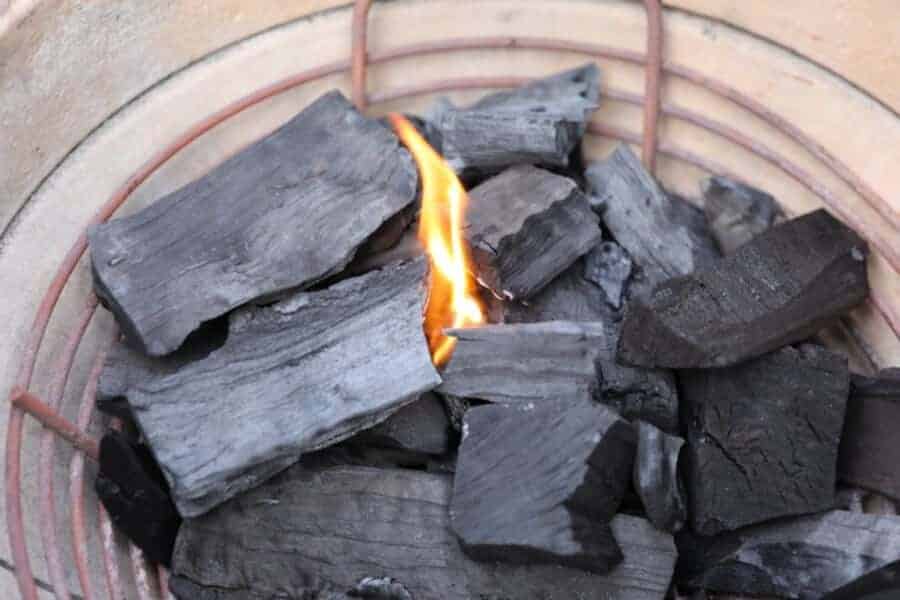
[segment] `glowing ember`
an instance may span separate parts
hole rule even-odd
[[[422,185],[422,204],[418,236],[430,258],[431,268],[430,287],[424,322],[425,331],[434,363],[441,366],[451,357],[456,340],[443,334],[444,329],[450,327],[458,328],[483,323],[484,317],[480,304],[474,292],[475,284],[471,273],[468,249],[462,235],[467,197],[465,190],[453,171],[433,148],[426,142],[410,122],[398,114],[391,114],[389,118],[396,133],[414,156],[420,172]]]

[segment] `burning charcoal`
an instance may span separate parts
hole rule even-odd
[[[475,398],[492,402],[540,403],[549,398],[589,400],[597,388],[596,354],[607,332],[602,323],[580,323],[555,321],[542,323],[507,325],[490,325],[476,328],[448,330],[448,335],[456,337],[458,341],[452,356],[442,373],[443,382],[437,391],[459,397]]]
[[[309,285],[341,270],[371,234],[415,199],[417,175],[411,158],[389,129],[359,114],[339,92],[330,92],[319,99],[278,130],[229,159],[208,174],[165,197],[139,213],[94,227],[89,235],[95,289],[135,347],[155,357],[178,349],[189,333],[202,324],[256,298],[295,287]]]
[[[566,167],[573,149],[580,143],[590,117],[598,103],[600,74],[595,64],[588,65],[554,75],[514,90],[490,95],[468,108],[460,109],[445,101],[432,112],[432,120],[441,134],[442,152],[447,161],[457,172],[467,177],[495,173],[513,165],[526,164]]]
[[[821,209],[773,228],[744,245],[733,254],[692,275],[673,279],[661,284],[648,298],[636,298],[630,303],[619,347],[619,359],[627,364],[675,368],[706,368],[732,365],[806,338],[846,311],[862,302],[868,294],[866,263],[867,245],[858,235]]]
[[[666,193],[644,169],[639,160],[626,145],[620,145],[605,162],[592,164],[586,173],[591,193],[605,206],[603,221],[618,243],[623,247],[640,268],[639,275],[632,284],[637,292],[642,293],[651,289],[657,284],[669,278],[690,273],[700,265],[709,263],[719,256],[701,213],[682,200]]]
[[[704,210],[709,227],[723,254],[730,254],[740,246],[771,227],[780,213],[775,199],[770,195],[762,191],[726,178],[716,176],[703,181],[701,187],[704,199]]]
[[[896,435],[900,427],[900,378],[885,371],[876,378],[857,376],[852,378],[843,435],[841,441],[838,463],[838,476],[843,481],[888,495],[900,500],[900,446]]]
[[[900,597],[900,559],[869,573],[858,579],[824,596],[821,600],[890,600]]]
[[[849,387],[846,358],[819,346],[805,345],[797,348],[790,347],[734,367],[722,369],[686,371],[681,374],[682,401],[686,409],[688,433],[686,456],[686,474],[693,528],[699,534],[708,535],[779,517],[827,510],[834,505],[837,453]]]
[[[476,562],[466,557],[449,527],[450,477],[407,470],[385,470],[362,467],[308,468],[301,462],[256,489],[235,498],[207,515],[186,521],[179,534],[173,559],[171,589],[180,600],[213,597],[219,600],[280,597],[288,589],[293,598],[338,598],[378,579],[389,579],[394,590],[404,590],[415,600],[470,600],[474,598],[533,600],[563,597],[584,600],[662,600],[668,588],[676,555],[671,536],[657,531],[644,519],[619,515],[610,523],[625,560],[607,576],[551,565],[522,566]]]
[[[252,487],[296,461],[300,453],[330,445],[376,424],[441,381],[433,366],[422,328],[426,261],[418,260],[347,280],[320,292],[302,292],[268,307],[248,307],[231,314],[228,338],[223,346],[207,356],[173,368],[162,361],[148,367],[148,360],[132,352],[133,361],[112,361],[101,377],[101,387],[106,395],[126,397],[171,486],[174,499],[182,516],[196,516],[243,490]]]
[[[406,450],[428,454],[443,454],[449,450],[449,432],[450,424],[442,400],[434,394],[428,392],[416,401],[400,409],[383,422],[357,436],[359,440],[371,445]]]
[[[706,538],[683,531],[677,538],[679,553],[676,581],[685,585],[717,592],[809,600],[820,600],[825,594],[900,558],[900,518],[893,516],[880,516],[831,510],[827,513],[751,527],[719,536]]]
[[[678,474],[679,455],[685,440],[678,437],[667,435],[652,425],[638,420],[635,424],[637,435],[637,451],[634,464],[633,483],[650,520],[658,529],[673,532],[679,531],[683,526],[687,518],[687,509],[683,485]]]
[[[554,401],[546,399],[539,404],[491,405],[472,408],[466,413],[450,508],[451,526],[460,539],[465,552],[476,560],[525,564],[548,563],[584,569],[596,573],[608,573],[623,557],[609,526],[628,487],[635,453],[635,433],[631,426],[608,408],[590,401]]]
[[[617,309],[621,308],[624,291],[631,274],[632,264],[627,252],[615,242],[607,241],[595,247],[584,257],[584,278],[600,287],[606,295],[607,302],[613,307]]]
[[[572,180],[531,166],[524,165],[511,168],[471,190],[466,235],[470,243],[479,281],[500,297],[508,299],[526,299],[532,296],[599,242],[601,237],[598,218],[591,210],[584,196]]]
[[[177,534],[181,520],[170,497],[163,477],[146,446],[132,443],[120,432],[110,431],[101,439],[99,471],[95,483],[96,491],[111,520],[151,561],[169,566]]]

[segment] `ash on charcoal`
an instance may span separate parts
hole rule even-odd
[[[629,305],[619,346],[619,359],[626,364],[686,369],[728,366],[805,339],[865,299],[868,293],[866,266],[867,245],[857,234],[821,209],[773,228],[750,241],[734,253],[691,275],[672,279],[660,285],[647,297],[634,298]]]
[[[627,252],[617,243],[610,241],[606,241],[594,247],[584,258],[584,278],[598,286],[605,293],[607,302],[615,309],[621,309],[623,296],[632,271],[632,262]]]
[[[780,213],[777,203],[772,196],[758,189],[721,176],[715,176],[701,182],[701,190],[704,200],[704,211],[709,227],[719,247],[724,254],[730,254],[742,245],[773,226]]]
[[[637,449],[634,463],[633,484],[649,519],[657,528],[665,531],[676,532],[682,529],[687,519],[687,508],[686,495],[683,484],[679,476],[679,459],[684,440],[679,437],[667,435],[649,423],[637,421],[635,425],[637,436]]]
[[[507,170],[471,190],[465,235],[471,246],[477,279],[497,296],[506,299],[528,299],[597,244],[602,237],[598,218],[591,210],[584,195],[572,180],[528,165],[521,165]]]
[[[548,563],[584,569],[596,573],[607,573],[624,558],[609,526],[630,482],[635,450],[635,435],[632,426],[607,407],[588,401],[553,401],[545,398],[544,402],[514,405],[493,405],[471,408],[466,414],[450,506],[451,525],[467,554],[476,560],[520,564]]]
[[[341,270],[370,235],[415,199],[417,176],[411,157],[389,130],[373,120],[364,117],[337,91],[324,95],[276,131],[232,157],[201,178],[164,197],[137,214],[98,225],[88,233],[95,291],[114,315],[133,346],[156,357],[172,352],[200,325],[254,299],[299,286],[307,286]]]
[[[849,382],[846,359],[820,346],[805,345],[797,348],[790,347],[734,367],[719,369],[685,371],[680,374],[682,404],[687,423],[686,476],[693,530],[704,536],[775,518],[827,510],[835,504],[837,450],[844,418]]]
[[[705,538],[684,531],[676,537],[679,553],[676,581],[680,584],[716,592],[808,600],[820,600],[823,596],[875,570],[900,557],[900,518],[839,511],[832,511],[816,515],[751,527],[719,536]]]
[[[172,568],[171,589],[178,599],[264,600],[290,589],[297,598],[330,598],[329,594],[347,594],[367,578],[389,578],[417,600],[469,600],[476,598],[535,600],[562,597],[589,600],[662,600],[668,588],[676,556],[673,540],[643,519],[619,515],[610,523],[625,560],[605,576],[553,565],[520,566],[477,562],[466,557],[449,527],[450,477],[406,470],[385,470],[362,467],[309,468],[301,462],[259,487],[237,497],[207,515],[186,521],[178,536]]]
[[[199,515],[241,491],[254,486],[296,461],[300,454],[332,444],[374,425],[441,382],[432,364],[422,327],[426,262],[420,259],[347,280],[320,292],[301,292],[269,307],[250,306],[231,314],[228,339],[221,348],[198,360],[179,365],[154,361],[133,352],[114,352],[101,377],[100,387],[107,396],[126,397],[138,424],[162,467],[181,515]]]

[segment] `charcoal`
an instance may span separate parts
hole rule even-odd
[[[595,64],[590,64],[541,79],[517,89],[487,96],[471,107],[457,108],[445,100],[432,111],[432,121],[440,133],[442,154],[455,170],[467,178],[498,172],[509,166],[524,164],[566,167],[572,152],[580,142],[591,114],[598,105],[600,73]]]
[[[660,284],[648,298],[635,298],[629,305],[619,346],[619,360],[631,365],[690,369],[733,365],[806,338],[864,300],[868,294],[866,265],[867,245],[858,235],[821,209],[770,229],[711,266],[688,276],[675,278]]]
[[[139,548],[149,560],[166,566],[170,565],[177,532],[182,521],[169,495],[165,481],[146,446],[132,442],[123,434],[117,431],[110,431],[103,436],[100,445],[99,471],[95,483],[95,490],[113,524]]]
[[[687,506],[684,487],[679,475],[679,459],[684,440],[679,437],[667,435],[649,423],[637,421],[635,425],[637,436],[637,446],[633,474],[633,484],[649,519],[658,529],[675,533],[682,529],[687,519]]]
[[[489,325],[476,328],[448,330],[448,334],[458,339],[452,356],[442,373],[443,382],[437,390],[441,393],[464,398],[473,398],[493,402],[520,403],[540,403],[548,399],[573,400],[590,400],[598,387],[595,363],[597,350],[607,332],[602,323],[581,323],[558,321],[541,323],[505,325]]]
[[[795,348],[789,347],[737,366],[721,369],[684,371],[680,374],[682,407],[686,411],[687,437],[685,472],[693,530],[707,536],[779,517],[816,512],[831,508],[835,501],[837,450],[845,413],[849,384],[846,358],[822,347],[809,344]]]
[[[433,393],[426,393],[422,397],[399,410],[378,425],[356,436],[357,441],[376,446],[399,449],[428,454],[445,454],[450,448],[449,428],[450,424],[442,400]]]
[[[417,176],[412,159],[389,129],[364,117],[339,93],[330,91],[279,129],[235,155],[201,178],[164,197],[139,213],[96,226],[88,232],[95,291],[115,317],[134,348],[156,357],[173,352],[200,325],[254,299],[295,287],[308,286],[341,270],[353,257],[356,250],[384,223],[415,200]]]
[[[723,254],[730,254],[743,244],[772,227],[780,213],[777,203],[771,195],[752,187],[721,176],[715,176],[701,182],[701,189],[704,200],[704,211],[710,230]]]
[[[464,416],[471,404],[469,400],[464,398],[445,393],[439,394],[444,404],[451,427],[456,431],[461,431]]]
[[[293,598],[338,598],[374,579],[390,578],[392,587],[405,590],[414,600],[458,600],[487,599],[543,600],[563,597],[584,600],[662,600],[670,583],[676,553],[671,536],[655,530],[645,519],[619,515],[610,523],[625,560],[606,576],[553,565],[520,566],[472,561],[463,553],[449,526],[450,476],[406,470],[386,470],[363,467],[339,467],[311,470],[301,462],[255,490],[242,494],[211,513],[185,522],[178,536],[170,579],[171,589],[180,600],[265,600],[285,596]]]
[[[633,427],[607,407],[588,401],[545,401],[539,404],[491,405],[472,408],[466,413],[450,508],[451,527],[458,536],[467,555],[476,560],[520,564],[557,564],[605,574],[624,559],[608,523],[616,513],[630,481],[636,443]]]
[[[647,293],[656,285],[667,279],[691,273],[699,266],[713,262],[719,254],[701,213],[681,199],[666,193],[644,169],[639,160],[627,145],[620,145],[606,161],[590,165],[586,173],[591,194],[598,198],[593,202],[603,205],[603,222],[615,239],[628,253],[639,269],[631,288],[635,294]]]
[[[888,564],[859,578],[824,596],[821,600],[894,600],[900,596],[900,560]]]
[[[615,242],[608,241],[595,246],[584,258],[584,278],[600,287],[606,295],[607,302],[616,309],[621,308],[623,296],[632,270],[632,262],[627,252]]]
[[[319,292],[302,292],[267,307],[249,306],[231,314],[227,339],[223,346],[202,358],[175,367],[134,353],[114,353],[101,376],[100,387],[106,396],[125,396],[171,487],[175,502],[182,516],[197,516],[237,493],[254,486],[296,461],[299,454],[333,444],[377,423],[441,382],[432,364],[422,328],[426,261],[421,259],[344,281]]]
[[[466,236],[471,246],[477,279],[497,296],[506,299],[527,299],[536,293],[598,243],[602,234],[597,217],[591,210],[584,195],[572,180],[528,165],[521,165],[509,169],[471,190],[467,221]]]
[[[676,581],[681,584],[717,592],[807,600],[819,600],[825,595],[900,558],[900,518],[839,511],[831,511],[826,513],[759,525],[713,537],[703,537],[684,531],[676,537],[679,553]]]
[[[853,376],[845,423],[839,451],[838,466],[838,476],[844,482],[878,492],[900,501],[900,445],[896,435],[900,427],[900,379],[889,372],[876,377]]]

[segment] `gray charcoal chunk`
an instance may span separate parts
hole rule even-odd
[[[739,248],[736,252],[691,275],[672,279],[660,285],[647,297],[634,298],[629,305],[620,342],[618,359],[624,363],[652,367],[683,368],[725,367],[770,352],[787,344],[802,341],[847,311],[864,301],[869,291],[866,267],[867,245],[858,235],[823,210],[818,210],[770,229]]]
[[[742,245],[773,226],[780,212],[774,197],[760,190],[721,176],[715,176],[701,182],[701,190],[704,200],[704,212],[711,231],[723,253],[730,254]]]
[[[561,597],[583,600],[663,600],[671,580],[676,554],[671,535],[657,531],[644,519],[623,515],[616,516],[610,525],[625,559],[606,576],[554,565],[519,566],[472,561],[465,555],[450,528],[448,509],[452,486],[451,477],[409,470],[356,467],[308,468],[301,462],[258,488],[237,497],[207,515],[186,521],[180,530],[173,559],[171,589],[179,600],[270,600],[278,597],[339,599],[369,578],[390,578],[393,586],[402,586],[414,600],[461,600],[486,599],[544,600]]]
[[[673,533],[681,530],[687,519],[687,508],[686,493],[678,471],[680,453],[685,441],[682,438],[668,435],[648,423],[637,421],[635,427],[637,434],[637,448],[633,473],[633,484],[651,522],[659,529]]]
[[[703,535],[710,535],[775,518],[817,512],[831,508],[835,501],[837,453],[849,390],[847,359],[820,346],[804,345],[796,348],[789,347],[734,367],[680,372],[681,398],[688,428],[685,471],[693,530]]]
[[[371,445],[406,450],[428,454],[443,454],[449,450],[450,444],[449,434],[450,430],[450,423],[442,400],[434,393],[426,393],[417,400],[400,409],[381,423],[357,436],[358,440]]]
[[[377,423],[441,382],[432,364],[422,327],[426,262],[422,259],[344,281],[319,292],[301,292],[268,307],[247,307],[231,314],[228,338],[221,348],[187,364],[157,363],[132,351],[124,362],[116,352],[104,370],[100,384],[104,394],[125,397],[172,490],[173,498],[182,516],[197,516],[240,492],[254,486],[296,461],[300,454],[333,444]]]
[[[607,302],[616,309],[621,308],[623,296],[632,271],[632,262],[627,252],[617,243],[610,241],[606,241],[594,247],[584,258],[584,278],[601,288],[605,294]]]
[[[170,353],[180,346],[187,336],[202,324],[254,299],[293,288],[310,285],[340,271],[353,257],[356,249],[388,220],[415,200],[417,176],[412,159],[390,130],[361,114],[337,91],[327,93],[274,132],[233,156],[203,177],[162,198],[136,214],[93,227],[88,234],[95,289],[135,348],[156,357]]]

